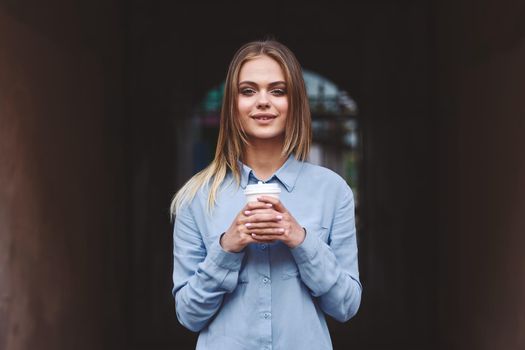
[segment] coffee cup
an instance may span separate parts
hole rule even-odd
[[[264,195],[265,196],[270,196],[279,199],[279,197],[281,190],[277,183],[264,183],[260,181],[256,184],[247,185],[243,193],[246,195],[246,203],[250,202],[257,201],[257,197]]]

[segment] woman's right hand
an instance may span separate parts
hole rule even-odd
[[[238,214],[227,231],[221,236],[220,244],[225,251],[237,253],[243,250],[249,243],[260,243],[252,237],[251,233],[246,225],[250,214],[254,212],[264,212],[269,209],[272,209],[273,204],[258,201],[256,202],[248,202]],[[274,219],[268,221],[274,221]]]

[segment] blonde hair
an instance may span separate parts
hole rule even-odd
[[[216,202],[217,192],[229,171],[231,171],[237,184],[240,185],[241,169],[237,160],[242,159],[244,148],[249,142],[237,116],[237,108],[239,73],[244,63],[252,59],[265,55],[273,59],[281,66],[286,79],[288,102],[288,116],[286,122],[282,156],[286,158],[292,154],[299,160],[306,160],[309,151],[311,140],[311,118],[307,95],[301,67],[294,54],[284,45],[274,40],[263,40],[250,42],[242,46],[235,54],[229,66],[225,84],[218,139],[214,159],[206,168],[196,174],[177,192],[172,201],[170,209],[172,217],[177,214],[184,204],[191,201],[199,190],[205,186],[209,186],[208,201],[207,207],[210,212]]]

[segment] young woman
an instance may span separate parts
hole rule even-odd
[[[305,87],[300,66],[294,55],[287,47],[276,41],[259,41],[246,44],[237,51],[227,73],[218,142],[214,159],[209,166],[193,177],[179,190],[172,203],[172,212],[175,217],[173,291],[177,316],[182,325],[199,334],[197,349],[285,349],[318,350],[332,348],[325,313],[344,323],[355,315],[360,304],[362,287],[359,281],[353,195],[347,183],[332,171],[306,162],[311,140],[311,119]],[[281,189],[280,199],[262,195],[256,202],[245,203],[244,187],[260,182],[277,184]]]

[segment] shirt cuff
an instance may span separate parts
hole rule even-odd
[[[234,271],[239,271],[241,267],[242,261],[244,257],[244,251],[236,253],[230,252],[225,251],[220,244],[220,237],[223,235],[219,235],[219,236],[215,241],[210,248],[209,255],[214,264],[222,268]]]
[[[302,243],[295,247],[290,250],[297,264],[300,264],[313,259],[317,253],[320,241],[319,237],[314,233],[310,232],[305,229],[305,234],[306,232],[305,238]]]

